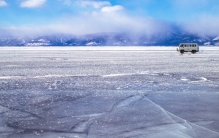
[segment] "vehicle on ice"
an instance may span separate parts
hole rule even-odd
[[[195,53],[199,51],[199,45],[196,43],[180,43],[178,49],[177,47],[177,51],[180,51],[180,53],[189,52]]]

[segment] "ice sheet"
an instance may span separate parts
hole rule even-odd
[[[200,47],[200,52],[193,54],[189,53],[181,54],[175,51],[175,47],[96,47],[80,48],[40,47],[30,48],[6,47],[0,49],[0,137],[24,138],[37,137],[51,138],[58,137],[66,138],[70,137],[89,138],[95,138],[100,137],[107,138],[134,137],[143,138],[147,137],[156,138],[170,137],[185,138],[203,138],[210,137],[215,138],[219,137],[219,108],[218,104],[219,94],[219,47]]]

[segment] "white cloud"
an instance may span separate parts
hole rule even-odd
[[[199,17],[193,20],[191,20],[188,22],[183,24],[182,27],[185,31],[195,34],[197,34],[201,36],[212,35],[219,35],[219,22],[218,18],[219,20],[219,15],[212,16],[208,15],[200,15]]]
[[[97,9],[101,8],[105,6],[109,6],[112,4],[110,2],[106,1],[92,1],[86,0],[83,0],[79,1],[81,6],[84,7],[91,6],[95,8],[96,9]]]
[[[134,35],[140,34],[151,35],[159,33],[163,33],[167,31],[167,30],[171,28],[167,25],[169,24],[164,24],[149,17],[141,17],[131,16],[122,12],[95,12],[95,14],[91,13],[90,14],[86,14],[75,17],[68,16],[58,20],[52,24],[46,27],[47,29],[50,28],[54,32],[58,32],[63,31],[60,33],[70,33],[78,35],[89,34],[89,33],[110,32],[116,32],[121,33],[128,32]]]
[[[10,30],[13,30],[13,32],[19,32],[16,34],[26,34],[31,33],[42,34],[51,33],[49,34],[58,33],[65,33],[79,35],[94,33],[107,32],[115,32],[122,33],[127,32],[134,35],[140,34],[144,34],[149,36],[155,34],[159,33],[163,33],[170,29],[169,25],[153,19],[154,18],[146,17],[142,17],[132,16],[128,14],[125,10],[122,12],[113,12],[124,9],[122,6],[103,6],[103,7],[97,10],[95,9],[92,11],[76,15],[64,15],[60,18],[57,18],[52,24],[31,26],[24,25],[23,27],[18,27]],[[23,33],[19,33],[23,31]]]
[[[85,14],[76,16],[66,15],[63,17],[58,19],[51,24],[44,25],[38,26],[40,25],[31,26],[15,27],[11,27],[5,30],[5,32],[12,32],[16,35],[24,34],[23,35],[29,34],[34,35],[44,35],[58,33],[63,33],[79,35],[94,33],[107,32],[111,32],[126,33],[133,34],[133,37],[137,38],[139,34],[143,34],[149,37],[158,34],[163,34],[169,32],[175,31],[173,27],[176,25],[166,22],[156,20],[150,17],[142,17],[132,16],[127,14],[123,12],[94,12],[96,13]],[[219,19],[219,15],[217,16],[202,15],[197,19],[192,20],[186,23],[182,23],[182,24],[175,27],[178,27],[184,31],[202,36],[211,35],[219,35]],[[0,34],[3,32],[1,30]]]
[[[43,34],[43,30],[45,31],[46,28],[44,28],[33,26],[24,26],[26,27],[20,26],[22,27],[18,26],[20,27],[12,26],[10,26],[6,28],[0,28],[0,36],[20,36],[18,37],[23,36],[32,36],[36,35],[37,36]]]
[[[102,8],[101,11],[102,12],[113,12],[120,11],[124,9],[124,7],[119,5],[115,5],[117,6],[107,6]]]
[[[5,6],[7,6],[7,4],[4,0],[0,0],[0,7]]]
[[[29,8],[33,8],[41,6],[47,1],[45,0],[26,0],[22,2],[21,2],[20,6],[23,7]]]
[[[45,32],[50,33],[67,33],[79,35],[87,34],[91,33],[108,32],[130,32],[133,34],[145,34],[149,36],[155,34],[161,34],[166,32],[173,31],[173,24],[171,23],[156,20],[150,17],[146,17],[134,16],[128,14],[124,7],[120,5],[113,5],[106,1],[98,1],[78,0],[80,5],[85,7],[89,6],[93,8],[90,12],[90,10],[77,15],[63,15],[63,17],[57,18],[52,24],[39,26],[17,27],[19,28],[10,29],[14,32],[22,32],[30,33],[34,32],[40,34],[40,33],[44,34]],[[219,35],[219,19],[219,15],[212,16],[208,15],[201,15],[188,22],[181,23],[182,30],[192,33],[202,35]],[[27,0],[24,2],[33,2],[36,6],[36,2],[43,4],[47,0]],[[64,2],[70,2],[74,3],[69,0],[58,0]],[[121,11],[123,12],[116,12]]]

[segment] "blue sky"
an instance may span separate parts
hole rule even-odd
[[[100,32],[122,32],[129,31],[135,33],[143,33],[150,34],[164,32],[173,30],[173,26],[177,26],[186,31],[203,35],[219,35],[219,0],[0,0],[0,26],[1,32],[26,33],[34,33],[38,34],[43,33],[61,33],[84,34]]]

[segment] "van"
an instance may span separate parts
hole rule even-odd
[[[177,47],[177,51],[180,51],[180,53],[189,52],[195,53],[199,51],[199,45],[196,43],[180,43],[178,49]]]

